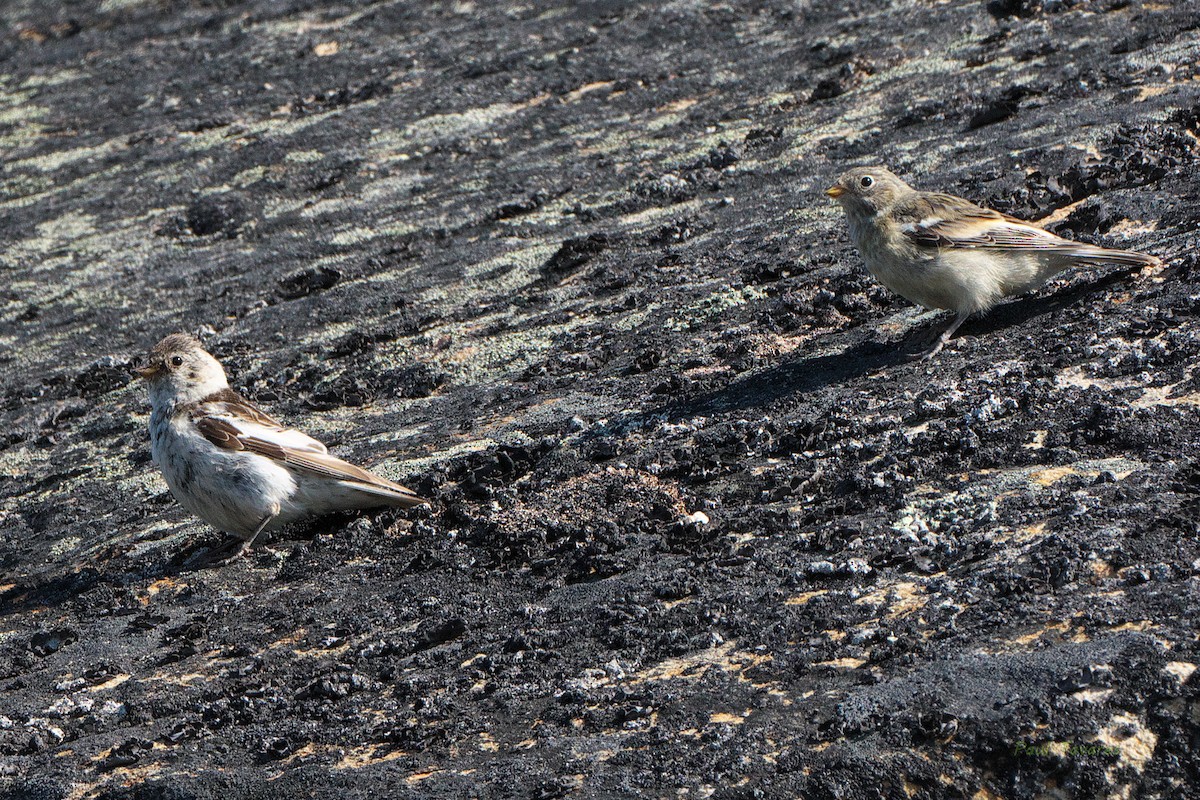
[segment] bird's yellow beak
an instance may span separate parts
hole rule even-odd
[[[845,193],[845,189],[838,185],[833,185],[826,189],[825,192],[830,198],[836,199]]]
[[[136,368],[133,371],[140,377],[144,379],[148,379],[153,377],[162,371],[162,365],[152,364],[144,367]]]

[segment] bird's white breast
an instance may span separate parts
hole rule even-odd
[[[217,528],[237,536],[248,537],[266,516],[276,515],[296,490],[296,482],[288,470],[266,458],[249,452],[220,449],[202,436],[187,414],[169,414],[156,409],[150,423],[152,456],[176,499],[186,508]]]

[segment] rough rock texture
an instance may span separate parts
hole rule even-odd
[[[1183,797],[1200,785],[1197,617],[1200,248],[1200,5],[1102,0],[480,3],[9,0],[0,9],[0,144],[0,798],[518,797]],[[432,509],[320,520],[274,536],[266,549],[223,569],[204,565],[220,536],[178,509],[149,460],[145,393],[128,375],[129,360],[170,330],[200,331],[243,392],[352,457],[433,497]],[[902,357],[935,319],[871,282],[847,242],[841,213],[819,192],[842,168],[877,158],[921,186],[952,191],[1089,241],[1158,253],[1170,266],[1159,275],[1080,269],[972,324],[932,365]]]

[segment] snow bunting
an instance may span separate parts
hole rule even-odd
[[[184,507],[217,528],[243,541],[233,559],[245,553],[263,530],[272,530],[304,517],[338,511],[386,506],[409,507],[427,502],[408,489],[329,454],[322,443],[279,422],[231,389],[221,364],[191,336],[173,333],[154,346],[139,373],[148,383],[152,411],[149,425],[153,457],[175,498]]]

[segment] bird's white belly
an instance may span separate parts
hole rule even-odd
[[[852,236],[869,272],[887,288],[913,302],[930,309],[944,309],[966,314],[986,311],[1002,298],[1034,288],[1041,282],[1039,264],[1034,255],[965,248],[924,248],[900,239],[885,245],[873,229],[863,226],[856,230],[852,229]]]
[[[193,429],[189,420],[169,421],[151,418],[152,454],[175,498],[187,509],[218,529],[239,537],[248,538],[267,516],[278,515],[266,529],[274,529],[302,515],[297,513],[280,513],[294,510],[289,500],[296,490],[296,482],[288,470],[266,458],[243,451],[232,451],[218,448]]]

